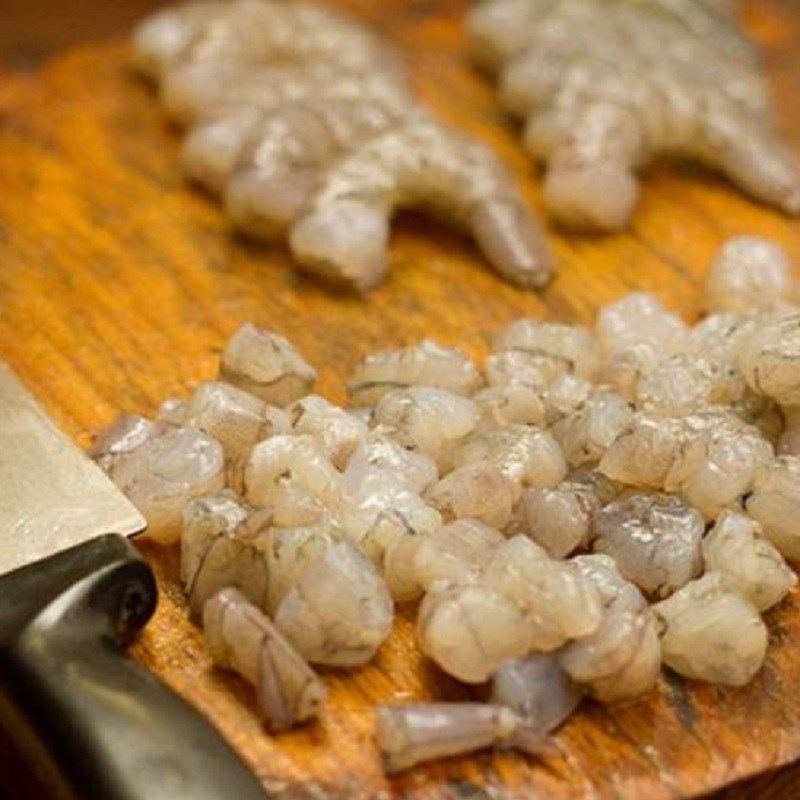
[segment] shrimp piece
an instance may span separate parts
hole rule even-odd
[[[758,523],[738,511],[723,511],[711,532],[703,539],[702,548],[706,570],[720,575],[725,586],[743,596],[762,612],[779,603],[797,583],[797,576],[787,565],[779,551],[763,535],[763,530]]]
[[[474,703],[430,703],[400,707],[379,706],[376,713],[376,733],[385,771],[391,774],[399,772],[424,762],[450,756],[461,755],[492,747],[513,748],[530,755],[541,756],[553,752],[553,748],[540,733],[505,706]]]
[[[597,346],[589,331],[582,326],[541,322],[537,320],[524,318],[511,323],[496,336],[493,347],[494,351],[519,350],[536,355],[542,355],[563,361],[569,373],[581,378],[590,379],[598,367],[598,357]]]
[[[676,497],[653,494],[635,494],[613,502],[595,514],[592,530],[594,552],[613,557],[622,577],[632,582],[649,594],[664,598],[702,573],[701,541],[705,531],[705,523],[702,514]]]
[[[392,391],[382,397],[375,408],[373,416],[374,422],[381,426],[385,433],[402,445],[425,454],[434,460],[441,471],[451,465],[452,455],[458,446],[477,426],[479,415],[478,409],[474,402],[445,390],[420,386],[411,386],[410,388]]]
[[[497,530],[474,519],[459,519],[438,529],[429,535],[419,540],[414,556],[413,569],[417,580],[422,588],[429,591],[439,582],[453,585],[477,581],[494,554],[505,542],[505,538]]]
[[[560,0],[550,3],[497,0],[474,11],[469,27],[477,57],[500,71],[501,98],[510,112],[526,121],[524,142],[533,158],[546,162],[545,197],[549,209],[564,225],[601,230],[618,230],[628,225],[639,194],[637,169],[664,152],[687,156],[720,171],[756,199],[795,214],[800,212],[800,176],[789,149],[779,139],[771,116],[767,89],[755,55],[732,21],[697,7],[663,2],[645,5],[631,0],[610,5],[596,0]]]
[[[754,236],[740,236],[728,240],[717,254],[706,276],[705,295],[705,307],[712,312],[741,312],[754,309],[767,310],[789,300],[793,289],[791,265],[785,252],[780,246],[770,240]]]
[[[548,355],[538,354],[516,349],[495,351],[485,362],[484,369],[486,380],[490,387],[505,387],[521,385],[542,392],[567,373],[568,365],[564,359]]]
[[[601,508],[601,501],[593,487],[586,484],[573,482],[569,478],[554,488],[532,488],[524,491],[516,510],[516,524],[520,532],[524,533],[544,549],[551,558],[562,559],[589,543],[592,527],[592,521]]]
[[[229,485],[241,494],[252,506],[271,508],[277,525],[303,525],[315,522],[328,511],[338,507],[341,497],[341,476],[312,436],[277,435],[261,442],[230,466]]]
[[[148,440],[154,437],[159,431],[159,427],[146,418],[138,415],[121,415],[109,427],[97,435],[88,454],[98,463],[101,468],[107,472],[113,467],[114,462],[137,449]]]
[[[274,619],[277,628],[309,662],[333,666],[354,667],[368,662],[389,634],[393,615],[392,599],[382,579],[369,560],[348,543],[342,541],[327,548],[322,556],[311,564],[296,584],[291,588],[278,605]]]
[[[493,703],[507,707],[516,713],[537,732],[544,735],[556,729],[568,719],[580,704],[584,694],[561,667],[558,656],[550,654],[538,654],[507,663],[493,676],[491,698]]]
[[[147,520],[147,536],[161,545],[175,544],[180,537],[182,511],[185,504],[192,498],[221,491],[224,485],[224,455],[222,446],[214,439],[194,428],[169,427],[145,438],[138,434],[139,446],[133,446],[130,437],[123,437],[124,445],[117,441],[117,450],[106,467],[109,477],[137,508]],[[118,448],[129,445],[133,448],[125,452]]]
[[[560,445],[569,464],[574,467],[598,462],[605,452],[615,441],[631,420],[634,412],[630,404],[623,398],[614,392],[599,388],[592,391],[585,401],[551,425],[551,432]]]
[[[183,424],[197,428],[218,440],[229,458],[253,447],[256,443],[273,435],[288,433],[291,429],[287,416],[281,409],[268,405],[256,396],[223,382],[206,382],[201,384],[185,407]]]
[[[560,664],[573,680],[586,686],[595,698],[607,704],[637,698],[652,689],[660,673],[661,659],[659,643],[654,620],[641,593],[633,584],[623,579],[611,557],[601,555],[579,556],[571,561],[573,566],[594,585],[600,596],[603,610],[600,624],[595,632],[567,644],[560,654]]]
[[[773,447],[759,432],[728,411],[709,411],[704,413],[685,417],[658,417],[639,411],[600,460],[599,470],[608,477],[635,486],[680,493],[708,519],[714,519],[721,510],[734,504],[751,488],[758,468],[773,457]]]
[[[206,601],[219,590],[230,586],[238,588],[253,602],[263,609],[267,594],[268,573],[258,524],[244,522],[251,516],[251,510],[236,498],[232,492],[226,491],[219,494],[197,498],[187,503],[183,511],[181,538],[181,579],[188,598],[191,612],[195,617],[200,614]]]
[[[310,271],[368,288],[376,283],[386,271],[389,218],[398,207],[421,206],[472,234],[492,267],[508,280],[525,287],[541,287],[548,279],[552,268],[543,234],[528,212],[513,179],[490,149],[431,120],[417,120],[369,142],[329,170],[308,214],[297,221],[290,234],[290,244],[296,260]]]
[[[410,553],[404,553],[399,543],[404,542],[413,547],[417,541],[431,534],[441,526],[442,518],[439,512],[399,478],[389,472],[367,467],[360,473],[350,472],[346,477],[343,490],[344,501],[338,517],[340,535],[356,546],[383,572],[393,597],[399,601],[416,599],[421,591],[413,575],[405,574],[406,559],[412,557]]]
[[[515,485],[494,462],[488,460],[474,462],[455,469],[427,491],[426,499],[439,510],[445,520],[451,520],[461,518],[472,518],[499,529],[504,528],[510,521],[517,493]]]
[[[756,475],[751,495],[747,498],[746,505],[748,514],[755,520],[762,525],[766,536],[784,557],[792,561],[800,561],[800,458],[793,456],[781,456],[761,466]]]
[[[657,364],[649,373],[641,376],[636,384],[636,403],[639,408],[655,414],[679,416],[695,413],[714,405],[730,405],[743,399],[747,391],[746,383],[736,367],[729,363],[713,361],[703,356],[682,352],[673,355]]]
[[[739,366],[748,384],[756,393],[773,399],[783,406],[800,405],[800,310],[792,313],[771,315],[763,317],[744,341],[739,352]]]
[[[345,468],[357,447],[366,440],[368,433],[367,425],[323,398],[315,395],[310,395],[295,402],[286,409],[291,423],[291,427],[295,434],[311,436],[334,466],[341,470]]]
[[[533,426],[511,425],[493,430],[477,432],[467,438],[456,450],[453,457],[453,463],[457,467],[488,460],[495,463],[516,488],[516,500],[525,487],[555,487],[567,474],[567,465],[559,445],[549,432]]]
[[[669,598],[651,607],[656,616],[664,662],[675,671],[686,677],[731,686],[742,686],[748,683],[760,669],[764,661],[768,642],[767,629],[756,608],[740,595],[726,588],[721,575],[710,573],[688,584]]]
[[[662,359],[681,349],[687,334],[687,326],[678,316],[668,311],[651,293],[630,293],[621,299],[601,309],[597,319],[596,334],[603,357],[603,361],[596,375],[596,379],[611,386],[626,399],[633,399],[636,385],[640,376],[647,373]]]
[[[479,430],[490,430],[514,424],[544,426],[546,419],[546,408],[540,392],[536,388],[522,383],[509,382],[502,385],[490,386],[478,392],[472,398],[480,410]]]
[[[545,551],[525,536],[517,535],[510,539],[493,555],[481,578],[482,585],[497,591],[516,605],[523,615],[532,650],[547,652],[558,649],[570,639],[588,635],[600,625],[601,611],[599,596],[593,586],[569,563],[551,559]]]
[[[380,470],[390,474],[416,492],[421,493],[436,482],[439,476],[435,462],[428,455],[408,449],[388,438],[379,431],[373,431],[364,442],[359,444],[348,463],[345,473],[345,483],[349,485],[360,480],[359,476],[366,470]]]
[[[223,668],[235,671],[255,686],[258,709],[268,729],[274,733],[282,732],[318,716],[327,697],[327,690],[319,677],[266,616],[236,589],[225,589],[217,594],[205,604],[203,611],[203,626],[209,648],[214,662]]]
[[[316,372],[303,358],[287,339],[277,334],[257,328],[250,324],[244,324],[228,342],[221,357],[220,374],[221,379],[250,393],[273,405],[282,407],[307,395],[317,378]]]
[[[438,664],[446,672],[464,683],[483,683],[507,661],[527,654],[531,648],[531,634],[523,614],[512,600],[481,582],[451,584],[439,582],[428,592],[420,606],[417,624],[417,633],[420,650]]]
[[[431,340],[426,339],[416,345],[395,350],[381,351],[368,355],[359,365],[347,386],[348,399],[352,405],[359,407],[375,405],[387,394],[395,390],[421,386],[441,389],[465,397],[470,397],[480,388],[482,381],[476,366],[465,354],[458,350],[444,347]]]

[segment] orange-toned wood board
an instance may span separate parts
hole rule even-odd
[[[723,181],[700,170],[664,165],[649,169],[642,200],[630,232],[610,237],[567,236],[548,227],[560,272],[543,294],[526,293],[503,283],[487,270],[471,243],[413,215],[398,220],[393,238],[391,278],[367,298],[333,292],[294,271],[285,248],[245,242],[232,236],[217,204],[184,184],[179,172],[179,135],[166,124],[150,88],[133,76],[128,48],[120,42],[70,50],[30,74],[0,74],[0,355],[11,364],[63,427],[84,445],[119,412],[151,413],[166,395],[186,396],[199,381],[214,376],[221,345],[245,319],[283,333],[320,369],[320,392],[342,402],[345,377],[366,352],[431,336],[481,359],[495,330],[520,315],[589,322],[598,306],[634,289],[654,290],[669,305],[696,319],[698,286],[710,257],[726,237],[750,231],[775,238],[800,263],[800,224],[752,203]],[[627,707],[606,709],[589,702],[556,736],[563,757],[537,763],[512,755],[482,755],[435,764],[387,781],[371,736],[376,702],[466,698],[470,692],[444,677],[416,651],[412,613],[401,611],[395,630],[372,664],[351,674],[326,672],[332,695],[319,724],[276,738],[266,735],[254,713],[252,692],[240,680],[213,670],[200,633],[189,623],[178,580],[177,554],[142,543],[158,574],[163,601],[132,654],[209,715],[279,797],[440,800],[447,798],[546,798],[550,800],[666,799],[699,795],[800,757],[800,595],[795,594],[769,615],[771,645],[767,665],[746,689],[730,690],[665,677],[654,697]],[[534,207],[541,210],[538,177],[498,105],[492,86],[466,62],[460,24],[467,0],[340,0],[337,5],[382,29],[405,49],[424,98],[452,123],[493,144],[515,173]],[[800,153],[800,10],[792,0],[752,0],[746,13],[749,30],[764,44],[783,129]]]

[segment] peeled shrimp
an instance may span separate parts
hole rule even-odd
[[[343,542],[332,545],[306,571],[280,602],[274,616],[275,625],[308,662],[335,666],[358,666],[370,660],[389,633],[393,616],[393,604],[385,584],[369,560],[350,544]]]
[[[793,289],[790,264],[787,255],[780,246],[770,240],[752,236],[741,236],[729,240],[723,245],[712,263],[706,276],[705,295],[705,306],[710,312],[741,311],[757,309],[768,309],[788,300]]]
[[[677,497],[654,494],[634,494],[609,504],[594,516],[592,531],[594,551],[613,557],[622,576],[648,593],[664,597],[700,575],[702,569],[701,542],[705,529],[703,516]]]
[[[764,532],[768,538],[786,558],[792,561],[800,561],[800,458],[793,456],[783,456],[762,465],[756,474],[752,494],[747,498],[746,505],[748,514],[763,526]]]
[[[504,528],[510,521],[517,492],[514,483],[503,473],[498,465],[489,460],[473,462],[455,469],[427,491],[426,496],[428,501],[442,513],[444,519],[472,518],[499,529]]]
[[[600,555],[573,558],[573,565],[597,589],[602,605],[602,616],[598,628],[593,632],[566,645],[560,654],[560,664],[575,681],[586,686],[596,698],[603,702],[612,703],[639,697],[652,689],[660,673],[661,657],[654,619],[642,595],[634,585],[623,579],[611,557]]]
[[[266,239],[287,235],[296,260],[305,270],[364,291],[377,284],[385,276],[390,217],[397,207],[424,207],[472,235],[495,270],[512,281],[527,287],[541,286],[550,276],[550,256],[541,231],[511,177],[496,155],[478,142],[448,129],[409,96],[404,73],[389,47],[374,33],[333,13],[308,6],[255,0],[236,0],[230,3],[198,3],[167,9],[142,22],[133,37],[139,69],[159,83],[162,103],[173,120],[196,127],[187,138],[183,159],[188,175],[225,196],[227,210],[236,227]]]
[[[308,364],[290,342],[280,335],[244,324],[228,342],[221,359],[220,373],[221,379],[257,396],[266,402],[281,407],[308,394],[317,377],[315,370]]]
[[[501,705],[487,705],[475,703],[431,703],[401,707],[380,706],[376,715],[376,733],[383,760],[384,769],[390,773],[399,772],[426,761],[463,754],[491,747],[513,748],[528,754],[538,756],[552,752],[552,748],[544,737],[511,710]]]
[[[205,604],[203,612],[203,627],[213,659],[219,666],[236,671],[256,687],[258,709],[271,732],[281,732],[318,716],[327,696],[327,690],[320,679],[265,615],[236,589],[225,589],[217,594]]]
[[[666,664],[683,676],[725,685],[742,686],[749,682],[763,665],[768,642],[767,629],[756,608],[739,594],[727,589],[721,575],[710,573],[688,584],[669,598],[652,607],[658,622],[663,658]]]
[[[747,599],[761,612],[780,602],[797,582],[797,577],[787,565],[780,553],[764,536],[760,524],[737,511],[724,511],[709,534],[703,539],[702,548],[706,570],[720,575],[725,586],[737,592]]]
[[[144,516],[147,522],[147,536],[161,544],[174,544],[180,539],[182,508],[194,497],[220,491],[224,484],[224,453],[220,443],[199,430],[183,427],[169,427],[145,437],[138,431],[117,441],[116,451],[106,465],[108,475]],[[132,445],[134,440],[140,441],[137,446]]]
[[[460,396],[469,397],[481,386],[481,377],[474,363],[461,351],[445,347],[426,339],[416,345],[395,350],[381,351],[369,355],[359,365],[347,386],[348,400],[355,406],[373,406],[385,395],[393,390],[420,386],[424,386],[446,390]]]
[[[218,440],[229,457],[251,448],[258,442],[273,435],[288,433],[290,427],[288,418],[281,409],[268,405],[260,398],[224,382],[207,382],[200,385],[183,410],[184,424],[198,428]]]
[[[533,157],[546,162],[545,197],[549,209],[561,222],[576,227],[616,231],[628,225],[640,192],[636,171],[658,154],[666,153],[688,156],[724,173],[753,197],[792,214],[800,213],[800,175],[790,151],[779,138],[772,119],[767,89],[751,45],[745,41],[733,21],[692,4],[621,2],[610,5],[599,0],[559,0],[549,3],[496,0],[480,5],[470,16],[469,29],[476,58],[500,71],[501,97],[509,111],[526,121],[524,143]]]

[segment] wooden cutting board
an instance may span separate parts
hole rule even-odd
[[[320,370],[320,391],[341,402],[345,377],[365,352],[430,336],[482,358],[494,331],[520,315],[590,321],[597,307],[633,289],[655,290],[667,304],[694,318],[698,285],[711,255],[726,237],[750,231],[775,238],[800,262],[800,224],[755,205],[713,176],[687,167],[657,167],[649,170],[643,202],[627,235],[579,238],[549,231],[561,272],[542,295],[524,293],[495,279],[470,243],[414,216],[399,219],[393,239],[391,279],[367,299],[332,293],[293,271],[286,250],[235,240],[214,202],[184,186],[178,170],[178,136],[164,123],[151,91],[131,74],[126,46],[116,43],[70,51],[30,75],[0,75],[0,355],[11,363],[61,424],[84,444],[119,412],[151,413],[166,395],[187,396],[198,381],[214,376],[221,345],[245,319],[290,337]],[[589,703],[557,736],[564,757],[539,765],[511,755],[485,755],[428,766],[388,782],[382,775],[372,739],[372,709],[376,702],[466,698],[470,693],[437,672],[414,648],[412,616],[404,612],[374,663],[352,674],[327,673],[332,696],[320,724],[276,739],[263,732],[253,711],[253,694],[241,681],[213,670],[199,633],[188,623],[174,552],[141,545],[158,572],[163,598],[158,612],[133,654],[211,716],[269,786],[291,798],[543,798],[579,800],[692,797],[800,757],[800,605],[796,594],[769,615],[771,646],[766,667],[749,687],[735,691],[666,678],[652,698],[626,708],[605,709]],[[514,171],[534,206],[541,207],[537,177],[497,104],[492,88],[466,64],[460,25],[466,0],[342,0],[338,5],[378,26],[404,46],[426,99],[449,120],[494,145]],[[792,0],[752,0],[748,27],[764,43],[785,131],[800,153],[800,11]]]

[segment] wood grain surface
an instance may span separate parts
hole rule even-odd
[[[642,205],[628,234],[609,237],[576,237],[549,230],[561,272],[542,295],[524,293],[494,278],[469,242],[413,215],[398,219],[393,239],[391,279],[366,299],[334,293],[293,271],[286,250],[235,239],[215,203],[184,185],[178,170],[178,135],[165,124],[149,88],[132,76],[125,44],[115,43],[71,49],[30,74],[0,73],[0,355],[11,364],[63,427],[83,444],[121,411],[151,413],[166,395],[188,395],[197,382],[214,376],[220,347],[241,322],[249,320],[288,335],[320,370],[320,392],[341,402],[345,377],[364,354],[379,347],[402,345],[428,335],[482,358],[496,329],[520,315],[589,321],[599,306],[633,289],[655,290],[666,303],[695,319],[698,286],[710,256],[727,236],[749,232],[774,237],[800,263],[800,225],[750,202],[724,182],[701,170],[663,165],[648,170]],[[510,755],[451,760],[388,781],[382,776],[372,735],[375,702],[466,698],[469,692],[441,675],[415,650],[411,612],[401,611],[394,633],[372,664],[354,673],[326,672],[332,696],[319,725],[274,739],[257,723],[251,691],[241,681],[213,670],[201,637],[187,620],[175,553],[141,544],[160,576],[162,605],[132,654],[210,715],[279,797],[425,800],[507,798],[662,800],[699,795],[800,758],[800,598],[796,593],[769,616],[771,647],[766,668],[746,690],[729,690],[666,678],[652,698],[625,708],[604,709],[589,703],[556,737],[564,757],[538,764]],[[468,4],[465,0],[340,0],[336,5],[372,23],[402,44],[426,100],[450,121],[495,146],[514,171],[534,207],[540,208],[539,183],[489,85],[466,64],[459,22]],[[794,0],[754,0],[748,5],[748,28],[764,45],[783,127],[800,153],[800,12]],[[786,776],[725,797],[800,797],[800,780]],[[0,774],[14,773],[14,756],[0,746]]]

